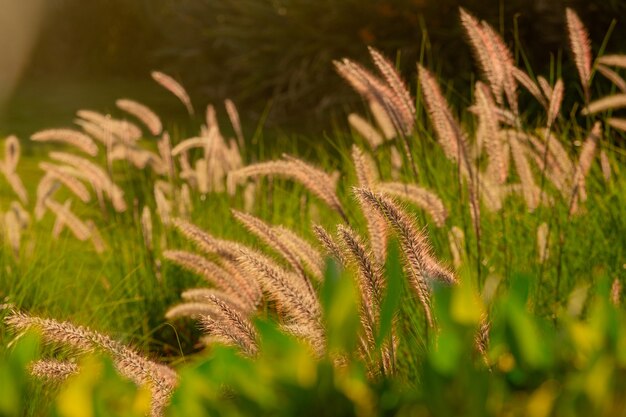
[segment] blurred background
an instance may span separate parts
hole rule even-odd
[[[0,0],[0,45],[5,55],[0,66],[0,133],[29,133],[36,129],[70,122],[77,108],[95,108],[102,110],[112,107],[114,99],[124,96],[140,100],[173,117],[182,117],[184,110],[150,80],[149,73],[152,69],[163,70],[181,80],[198,106],[230,97],[237,103],[246,119],[255,121],[267,112],[266,124],[295,130],[322,131],[357,98],[334,72],[331,60],[347,57],[363,62],[368,62],[366,46],[371,45],[394,57],[406,78],[415,85],[415,61],[422,60],[450,83],[448,91],[456,92],[461,102],[469,97],[469,85],[476,70],[458,20],[458,6],[462,7],[500,29],[520,60],[526,59],[535,72],[547,74],[562,60],[564,77],[575,78],[574,70],[564,53],[567,41],[564,20],[564,7],[576,8],[589,30],[597,52],[614,19],[618,21],[608,40],[608,51],[622,51],[626,42],[626,22],[619,22],[619,18],[626,15],[626,2],[615,0],[315,0]]]

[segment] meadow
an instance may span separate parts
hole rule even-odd
[[[626,192],[624,135],[626,120],[619,115],[626,103],[625,56],[592,50],[584,22],[568,8],[566,30],[578,79],[562,79],[559,64],[547,75],[534,74],[491,26],[461,8],[460,19],[479,71],[466,107],[451,107],[446,83],[422,61],[406,82],[392,60],[370,47],[371,62],[335,61],[335,70],[363,101],[346,119],[345,127],[301,141],[267,132],[262,123],[242,127],[236,105],[229,100],[216,105],[193,103],[182,81],[156,70],[151,76],[163,95],[187,114],[182,122],[165,120],[135,98],[121,98],[107,105],[107,114],[90,108],[31,132],[19,125],[20,138],[8,135],[0,141],[0,318],[0,416],[356,415],[577,416],[626,414],[626,321],[621,291],[626,273]]]

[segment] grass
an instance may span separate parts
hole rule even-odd
[[[133,345],[150,357],[184,370],[181,397],[211,395],[194,391],[194,380],[218,389],[226,381],[233,390],[234,407],[274,407],[274,392],[259,386],[253,390],[245,383],[246,373],[280,393],[298,391],[286,400],[284,413],[302,411],[307,395],[334,394],[342,378],[349,378],[340,397],[359,406],[364,397],[345,387],[371,392],[380,404],[403,404],[399,397],[417,395],[412,405],[463,412],[466,399],[454,398],[447,405],[443,388],[447,382],[461,395],[474,374],[479,376],[483,388],[531,405],[532,395],[549,391],[551,381],[563,382],[563,393],[572,388],[565,381],[594,366],[597,357],[618,365],[619,378],[624,368],[607,340],[622,343],[622,308],[609,305],[606,287],[612,281],[622,282],[626,267],[625,158],[614,130],[606,129],[599,143],[607,152],[613,175],[607,182],[595,160],[586,179],[587,198],[580,213],[571,216],[569,204],[545,183],[555,202],[530,211],[519,193],[505,199],[502,210],[492,213],[482,204],[478,236],[471,217],[468,189],[459,178],[459,167],[444,154],[426,111],[429,104],[420,98],[408,142],[418,178],[406,159],[398,171],[392,164],[392,146],[403,147],[399,137],[369,152],[384,179],[418,184],[437,193],[450,213],[443,227],[438,227],[426,211],[408,204],[407,210],[430,241],[437,259],[452,265],[448,233],[454,225],[465,234],[461,265],[454,270],[462,283],[450,292],[434,290],[434,312],[441,326],[437,331],[425,327],[424,312],[404,279],[395,287],[398,294],[388,318],[398,327],[398,370],[394,378],[368,381],[364,364],[349,361],[344,373],[329,356],[315,358],[263,320],[274,319],[282,314],[272,301],[265,304],[256,323],[264,347],[256,362],[219,347],[210,348],[211,360],[199,344],[197,324],[189,320],[165,321],[164,312],[179,301],[181,290],[204,285],[202,279],[164,260],[162,254],[165,249],[192,249],[192,245],[159,218],[154,197],[154,185],[160,177],[148,169],[134,169],[126,160],[114,162],[112,179],[123,188],[128,209],[120,214],[109,208],[102,210],[96,201],[72,207],[81,218],[93,218],[109,249],[98,255],[89,242],[79,242],[65,229],[58,240],[49,238],[55,220],[50,213],[25,229],[19,254],[15,257],[8,243],[0,247],[0,299],[30,313],[85,325]],[[242,151],[246,164],[278,158],[284,152],[297,154],[327,172],[340,171],[337,192],[350,224],[362,236],[366,235],[366,221],[351,189],[359,183],[350,157],[353,142],[367,150],[369,145],[359,135],[337,130],[322,137],[296,138],[258,130]],[[311,224],[317,222],[333,233],[343,219],[300,184],[280,178],[263,178],[256,183],[252,213],[272,225],[280,224],[314,242]],[[241,186],[236,194],[192,192],[190,221],[214,235],[266,250],[265,244],[235,221],[229,210],[244,210],[245,200]],[[104,88],[80,106],[73,102],[80,89],[61,84],[53,97],[67,94],[45,125],[21,124],[27,113],[42,114],[36,107],[51,105],[37,100],[35,83],[21,91],[10,107],[11,126],[24,138],[38,128],[69,124],[76,109],[87,106],[109,111],[117,95]],[[338,291],[334,304],[324,299],[325,318],[331,330],[335,319],[339,322],[335,334],[356,333],[349,309],[357,310],[349,295],[329,268],[325,283],[318,286],[321,294],[331,300]],[[570,155],[577,157],[592,118],[578,120],[564,109],[553,130]],[[33,199],[39,178],[38,162],[48,159],[45,151],[58,146],[23,143],[25,149],[17,169]],[[494,376],[472,356],[474,331],[482,308],[489,310],[494,323],[493,346],[486,355]],[[190,135],[192,121],[175,112],[173,122],[167,121],[175,145]],[[42,416],[52,400],[35,385],[35,398],[21,414]],[[153,250],[145,245],[140,218],[143,207],[150,207],[154,221]],[[547,223],[549,256],[545,262],[539,261],[537,230],[542,223]],[[5,212],[15,197],[4,181],[0,180],[0,212]],[[10,357],[12,335],[0,324],[0,353]],[[387,264],[389,288],[400,273],[400,260],[390,255]],[[544,125],[544,120],[526,120],[522,112],[520,120],[529,132]],[[559,342],[574,346],[572,354],[551,347]],[[352,358],[351,341],[336,342]],[[222,398],[216,395],[203,406],[214,407]],[[191,404],[174,397],[174,409]],[[70,194],[63,189],[54,198],[61,202]],[[122,93],[148,91],[141,84]],[[154,137],[139,142],[154,150]],[[474,134],[474,126],[464,119],[463,128]],[[521,180],[512,168],[510,184]],[[344,276],[359,276],[350,266]],[[345,302],[348,312],[332,307]],[[161,99],[145,100],[157,108]],[[540,181],[541,173],[534,169],[534,176]]]

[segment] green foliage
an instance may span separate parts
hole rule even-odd
[[[321,299],[325,314],[325,326],[328,338],[327,342],[329,351],[344,355],[348,355],[356,349],[357,339],[357,331],[345,331],[348,329],[356,329],[359,324],[359,320],[357,308],[357,298],[354,283],[348,275],[339,270],[339,267],[333,259],[329,258],[327,262],[327,268],[321,294]]]
[[[27,372],[27,365],[38,357],[39,347],[39,340],[35,334],[28,334],[18,340],[9,352],[4,352],[0,359],[0,385],[2,388],[2,394],[0,394],[0,416],[7,417],[20,416],[26,408],[27,389],[29,378]]]
[[[103,417],[107,416],[124,417],[139,417],[147,415],[150,410],[150,391],[146,388],[138,389],[136,385],[129,381],[122,378],[117,372],[111,360],[106,358],[87,357],[78,364],[80,371],[78,375],[70,377],[60,390],[56,400],[54,417]]]
[[[217,345],[207,354],[182,367],[179,384],[166,416],[302,416],[449,415],[482,416],[524,415],[543,416],[610,416],[623,414],[626,382],[626,324],[624,310],[610,303],[607,283],[603,283],[587,302],[586,314],[579,316],[565,310],[551,320],[539,317],[529,310],[528,277],[519,275],[513,280],[508,290],[502,292],[491,307],[491,343],[485,359],[476,353],[475,338],[478,324],[477,307],[483,304],[470,285],[436,289],[434,299],[436,319],[440,329],[431,335],[427,355],[420,365],[418,382],[396,377],[371,380],[366,374],[364,365],[348,355],[339,355],[354,342],[346,338],[332,342],[342,349],[317,358],[307,345],[284,333],[272,322],[258,321],[256,325],[260,335],[260,352],[256,358],[244,357],[234,349]],[[106,359],[89,357],[79,363],[82,371],[62,385],[58,393],[54,415],[61,417],[88,416],[145,416],[149,393],[120,378]],[[30,336],[21,339],[0,364],[3,392],[0,403],[3,416],[18,415],[26,392],[25,365],[37,356],[37,339]],[[355,334],[357,324],[343,306],[341,296],[351,292],[339,283],[346,282],[331,265],[328,271],[324,305],[325,321],[338,332]]]

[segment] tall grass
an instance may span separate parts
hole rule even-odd
[[[509,49],[495,29],[461,9],[461,19],[483,75],[463,120],[472,115],[474,123],[461,122],[446,100],[439,81],[428,69],[418,64],[419,91],[415,98],[388,59],[375,49],[369,49],[376,72],[346,58],[334,66],[363,99],[372,115],[351,118],[356,134],[345,142],[329,137],[340,158],[334,159],[323,142],[310,148],[317,162],[285,154],[258,159],[263,148],[245,140],[233,102],[225,102],[234,138],[219,125],[215,106],[209,105],[197,137],[179,138],[164,129],[159,116],[140,103],[119,100],[120,117],[83,109],[77,113],[77,130],[45,130],[32,135],[35,142],[60,141],[40,164],[42,178],[23,185],[19,174],[20,142],[11,137],[4,142],[2,201],[4,245],[0,251],[3,311],[11,311],[5,323],[14,330],[38,327],[45,338],[83,353],[97,348],[109,353],[121,374],[153,390],[152,413],[159,416],[179,379],[161,363],[195,362],[186,356],[222,343],[235,346],[243,356],[264,362],[268,329],[257,321],[267,320],[308,347],[309,356],[339,373],[354,366],[364,371],[363,383],[412,384],[428,377],[430,364],[441,371],[456,352],[477,353],[470,363],[482,370],[499,369],[496,379],[508,373],[511,354],[502,335],[510,319],[521,329],[537,317],[568,327],[563,312],[583,318],[587,299],[576,294],[593,293],[598,280],[619,286],[624,272],[624,153],[616,144],[622,119],[611,114],[623,105],[622,97],[596,97],[591,78],[597,64],[622,68],[624,56],[603,56],[594,61],[584,26],[573,10],[567,10],[568,29],[579,77],[582,102],[571,110],[561,108],[566,88],[562,80],[535,79],[517,66]],[[355,284],[344,300],[355,310],[349,331],[355,334],[351,350],[336,351],[326,291],[334,266],[343,271],[343,281]],[[195,109],[181,82],[157,72],[152,77],[180,100],[191,116]],[[37,362],[33,373],[63,378],[76,369],[70,362]],[[529,120],[520,104],[523,94],[535,99],[545,111],[537,120]],[[105,334],[145,350],[146,358]],[[523,358],[541,369],[541,360],[531,355]],[[616,72],[609,77],[619,87],[621,76]],[[2,342],[11,340],[2,326]],[[323,257],[336,259],[329,268]],[[497,324],[492,344],[491,323]]]

